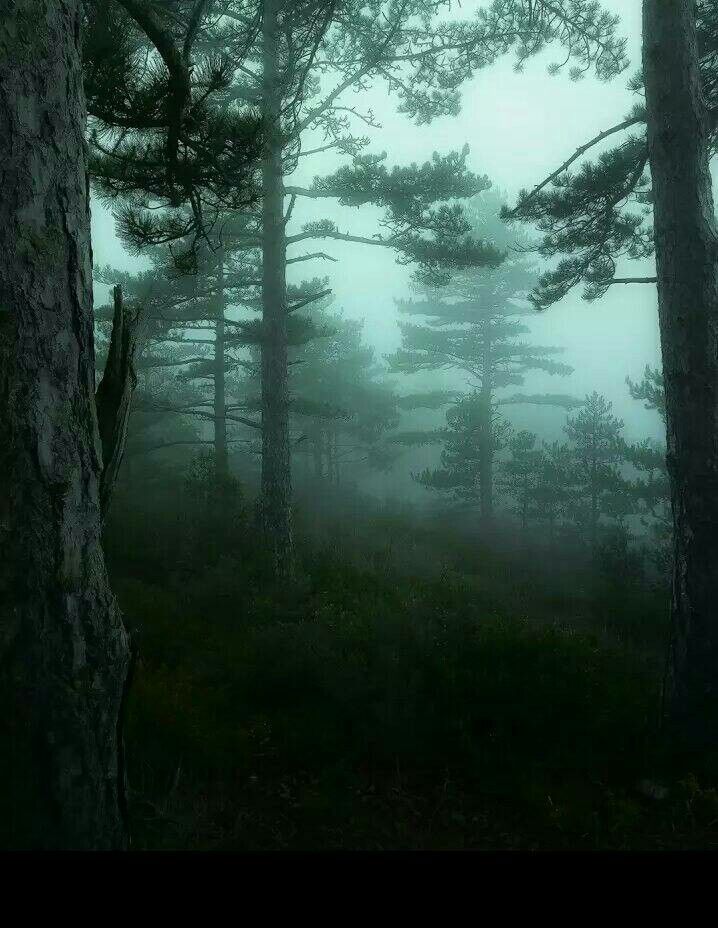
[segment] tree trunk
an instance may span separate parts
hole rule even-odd
[[[213,378],[214,386],[214,442],[216,478],[220,481],[224,480],[228,475],[228,460],[226,418],[226,375],[225,352],[225,321],[226,299],[224,288],[224,254],[221,248],[219,257],[218,272],[218,296],[217,313],[215,325],[214,366]]]
[[[100,483],[101,515],[106,516],[119,473],[125,451],[132,399],[137,382],[134,365],[137,343],[139,315],[128,312],[124,304],[121,286],[115,286],[114,291],[114,309],[113,324],[107,360],[101,382],[96,392],[95,399],[102,450],[103,466]]]
[[[484,345],[483,371],[481,397],[482,435],[479,452],[480,498],[482,519],[485,525],[490,525],[493,520],[493,459],[492,436],[492,374],[490,320],[485,320],[483,333]]]
[[[654,195],[654,214],[660,324],[667,411],[667,457],[672,493],[674,528],[674,566],[671,640],[664,691],[665,721],[670,732],[695,744],[718,743],[718,499],[718,289],[716,262],[716,231],[709,163],[709,124],[699,82],[694,0],[643,0],[643,49],[649,153]]]
[[[118,740],[119,716],[128,662],[128,644],[118,608],[109,588],[102,552],[100,500],[101,446],[94,400],[94,361],[89,204],[85,147],[85,110],[80,57],[81,0],[47,3],[40,0],[18,0],[0,13],[0,161],[4,178],[0,212],[0,309],[3,344],[0,377],[0,422],[5,501],[0,523],[3,574],[0,578],[0,684],[3,699],[0,777],[0,806],[0,844],[13,847],[118,849],[125,845]]]
[[[284,217],[283,142],[281,123],[281,89],[277,72],[279,32],[277,10],[278,0],[264,0],[263,37],[264,128],[265,134],[262,173],[263,201],[263,326],[262,359],[262,508],[263,531],[273,572],[278,578],[292,573],[293,555],[291,504],[291,463],[290,458],[286,283],[286,241]]]
[[[321,479],[323,476],[323,460],[322,447],[323,437],[321,428],[315,427],[312,432],[311,440],[312,446],[312,453],[315,477]]]
[[[481,511],[483,522],[487,525],[491,523],[493,518],[493,456],[491,446],[491,402],[482,399],[482,437],[479,454],[480,494]]]
[[[589,539],[592,557],[596,555],[599,517],[599,490],[597,485],[598,479],[596,473],[595,460],[591,468],[590,505]]]
[[[339,486],[340,480],[340,473],[339,450],[338,443],[339,441],[337,429],[330,429],[330,436],[331,471],[333,483],[337,486]]]

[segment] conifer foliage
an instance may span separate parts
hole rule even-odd
[[[402,347],[389,359],[391,371],[409,375],[442,370],[460,373],[471,392],[447,415],[448,437],[440,472],[425,471],[419,478],[426,486],[445,487],[456,479],[463,495],[475,493],[480,500],[483,519],[491,520],[493,507],[493,463],[507,439],[511,427],[501,410],[512,405],[547,405],[568,408],[581,402],[567,395],[507,393],[507,388],[523,386],[526,376],[536,371],[556,376],[568,376],[573,368],[558,360],[562,347],[537,345],[525,337],[531,330],[521,319],[532,311],[525,298],[536,276],[526,260],[514,256],[496,267],[457,270],[443,263],[438,269],[422,269],[419,275],[421,299],[399,303],[400,312],[420,318],[418,323],[402,323]],[[485,236],[508,249],[509,244],[522,245],[519,235],[499,221],[500,196],[492,193],[473,199],[466,213],[476,238]]]

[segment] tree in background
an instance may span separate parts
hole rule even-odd
[[[237,248],[238,226],[244,233],[242,248],[251,247],[250,214],[258,199],[257,173],[261,156],[261,121],[250,101],[237,92],[236,73],[242,69],[246,51],[261,29],[261,16],[241,0],[178,0],[139,2],[134,0],[90,1],[85,6],[84,76],[90,117],[89,136],[94,189],[101,199],[115,207],[119,236],[133,254],[147,249],[160,264],[168,257],[165,246],[170,246],[171,264],[191,276],[201,261],[205,279],[213,267],[215,280],[205,282],[204,293],[193,292],[193,307],[187,299],[193,280],[175,286],[175,332],[165,331],[165,349],[183,333],[183,344],[164,365],[184,365],[183,347],[200,343],[188,356],[206,354],[205,339],[186,337],[191,326],[213,329],[214,362],[197,358],[184,383],[209,381],[215,386],[212,405],[203,409],[199,397],[192,415],[213,422],[217,474],[226,473],[228,417],[224,397],[229,339],[225,339],[224,242]]]
[[[539,521],[544,515],[546,498],[545,487],[547,472],[544,449],[538,443],[538,436],[526,429],[513,434],[508,443],[509,456],[501,464],[499,472],[499,487],[514,503],[514,511],[520,520],[523,533],[531,523]],[[557,513],[551,511],[551,518],[554,523]]]
[[[465,439],[475,442],[476,472],[483,519],[488,522],[492,517],[494,501],[493,480],[494,458],[503,446],[504,420],[498,414],[498,407],[519,404],[549,405],[564,408],[580,405],[580,401],[566,395],[506,393],[506,388],[523,385],[528,374],[538,371],[566,377],[573,369],[555,358],[564,351],[561,347],[535,345],[525,338],[531,329],[520,320],[531,311],[524,298],[535,279],[533,269],[522,258],[506,259],[499,267],[452,271],[446,268],[431,269],[420,277],[439,285],[424,287],[420,299],[399,303],[400,312],[422,318],[418,324],[402,323],[402,347],[389,358],[391,371],[409,375],[445,370],[460,372],[477,394],[464,404],[451,429],[460,421],[466,423]],[[502,248],[526,244],[499,220],[502,197],[491,193],[472,200],[466,211],[473,235],[493,241]]]
[[[347,93],[382,81],[405,113],[423,123],[458,110],[460,84],[479,69],[515,47],[520,61],[539,50],[543,41],[556,40],[568,48],[568,55],[588,67],[594,61],[601,76],[616,67],[622,56],[621,43],[615,37],[615,24],[591,9],[583,19],[597,30],[591,42],[576,41],[576,30],[570,21],[535,17],[531,5],[500,0],[467,21],[440,19],[441,6],[419,0],[326,3],[264,0],[261,45],[256,57],[258,71],[245,70],[248,82],[261,97],[265,132],[262,177],[263,229],[263,451],[262,458],[265,532],[276,574],[289,572],[292,560],[289,416],[286,333],[286,270],[288,263],[317,257],[316,253],[288,258],[287,247],[315,238],[391,246],[406,260],[462,266],[494,262],[496,253],[467,237],[468,229],[458,209],[436,203],[480,191],[480,181],[467,173],[463,161],[453,155],[424,166],[387,171],[380,158],[361,154],[369,140],[356,132],[358,122],[376,126],[372,113],[363,113],[345,99]],[[288,236],[285,228],[298,197],[333,197],[348,205],[374,204],[386,210],[384,236],[364,237],[342,232],[329,220],[305,224],[300,234]],[[330,149],[353,156],[354,164],[307,188],[285,185],[284,180],[301,158]],[[305,148],[307,131],[317,140],[314,148]]]
[[[612,20],[593,7],[582,12],[581,25],[593,29],[587,42],[570,17],[537,15],[530,4],[497,0],[470,20],[441,20],[439,6],[418,0],[376,0],[370,3],[265,0],[259,9],[247,0],[172,0],[167,4],[138,4],[131,0],[116,0],[152,48],[147,67],[131,45],[113,58],[116,80],[108,85],[98,78],[98,101],[108,94],[114,105],[96,108],[101,131],[108,130],[112,145],[99,141],[98,175],[106,192],[129,200],[122,222],[126,229],[153,236],[156,243],[193,233],[200,238],[221,207],[237,208],[255,196],[250,181],[256,126],[248,106],[262,110],[261,226],[263,317],[262,457],[264,530],[275,574],[291,570],[291,484],[288,434],[286,269],[289,264],[318,257],[318,253],[287,257],[287,246],[316,237],[395,247],[403,260],[462,265],[496,260],[495,253],[464,235],[468,231],[458,209],[434,203],[481,189],[480,180],[469,175],[461,158],[449,157],[420,168],[386,170],[379,159],[360,154],[369,140],[355,131],[361,121],[375,127],[375,119],[343,100],[345,94],[380,80],[400,102],[400,109],[421,122],[457,111],[460,84],[477,70],[515,47],[519,63],[539,50],[547,40],[562,43],[571,59],[605,77],[621,65],[623,51]],[[364,237],[342,233],[329,222],[308,223],[297,236],[287,236],[286,226],[297,198],[334,196],[344,203],[379,205],[387,211],[384,236]],[[332,149],[355,158],[354,165],[307,189],[283,184],[301,158]],[[188,223],[173,218],[168,227],[156,207],[189,203],[193,219]],[[145,121],[127,123],[127,113],[114,114],[129,99]],[[307,133],[318,139],[315,148],[304,147]]]
[[[624,423],[611,413],[612,404],[595,391],[586,397],[584,405],[574,417],[569,416],[564,429],[568,438],[571,456],[570,480],[572,488],[571,506],[573,519],[584,531],[592,550],[596,550],[602,519],[622,521],[631,509],[626,506],[626,482],[621,471],[621,466],[625,460],[626,448],[622,434]]]
[[[630,394],[633,399],[644,402],[644,408],[648,410],[656,410],[665,424],[666,410],[665,387],[662,372],[657,368],[653,368],[647,365],[644,371],[644,375],[641,381],[634,383],[628,376],[626,380]]]
[[[534,518],[537,524],[547,526],[549,543],[553,543],[570,523],[572,511],[571,452],[566,442],[554,441],[550,443],[543,442],[541,456],[538,462],[538,474],[533,491],[533,506]]]
[[[666,530],[665,506],[668,501],[665,468],[665,453],[652,439],[632,444],[626,443],[622,435],[623,423],[611,413],[611,404],[595,392],[587,398],[578,415],[568,418],[565,429],[569,442],[539,443],[538,436],[528,431],[516,432],[507,443],[507,455],[499,464],[499,488],[511,498],[524,530],[531,522],[548,525],[550,538],[555,539],[557,530],[578,529],[595,553],[603,537],[617,531],[626,538],[630,537],[629,520],[638,515],[647,531],[650,542],[654,547]],[[660,565],[663,559],[663,551],[654,551],[653,560]]]
[[[256,251],[251,248],[251,216],[235,210],[216,218],[211,237],[208,232],[201,243],[188,242],[187,237],[176,240],[172,251],[135,236],[133,242],[153,259],[154,269],[137,275],[123,274],[108,268],[98,270],[96,277],[99,281],[122,280],[126,289],[143,308],[138,366],[144,388],[152,382],[152,390],[141,389],[134,411],[145,414],[175,414],[211,424],[217,477],[227,477],[229,445],[249,439],[240,436],[246,426],[258,434],[262,423],[244,414],[245,404],[232,389],[232,373],[249,365],[244,353],[247,346],[262,341],[256,320],[236,318],[245,309],[252,312],[259,272]]]
[[[383,440],[386,434],[399,421],[394,390],[384,379],[384,370],[376,362],[374,349],[362,342],[363,322],[344,318],[338,311],[332,311],[332,298],[325,279],[313,279],[287,288],[293,306],[301,306],[303,294],[311,306],[311,316],[294,310],[290,317],[288,359],[290,391],[290,442],[293,456],[311,457],[314,476],[338,484],[343,465],[387,466],[392,457]],[[248,409],[260,408],[261,366],[259,346],[253,346],[236,385],[236,392],[244,397]]]
[[[295,453],[303,449],[311,456],[315,476],[339,484],[342,470],[348,466],[353,469],[362,464],[371,467],[385,467],[393,460],[384,441],[387,434],[399,422],[394,389],[386,382],[383,369],[376,363],[374,349],[362,341],[363,323],[345,318],[338,314],[315,309],[312,314],[314,322],[322,327],[325,334],[290,352],[292,402],[291,411],[295,428],[300,434]]]
[[[648,530],[651,547],[651,559],[663,575],[671,569],[672,520],[670,490],[665,444],[647,438],[642,442],[627,447],[627,459],[638,473],[633,482],[632,490],[643,524]],[[643,401],[645,409],[657,411],[664,424],[666,420],[665,392],[661,370],[646,365],[642,381],[635,383],[626,378],[632,398]]]
[[[509,422],[494,407],[488,406],[485,397],[476,392],[462,398],[448,410],[446,417],[447,427],[432,434],[442,444],[441,467],[437,469],[426,469],[415,477],[419,483],[428,488],[451,493],[457,499],[481,506],[482,516],[488,516],[485,509],[486,493],[484,478],[487,459],[493,463],[498,454],[506,445],[512,430]]]
[[[718,307],[715,253],[716,232],[709,162],[716,144],[718,17],[714,5],[706,0],[643,0],[642,72],[633,82],[634,89],[645,96],[627,117],[588,141],[531,192],[523,192],[512,215],[538,225],[544,233],[543,254],[566,256],[543,278],[534,298],[538,306],[548,306],[582,282],[588,299],[598,297],[614,284],[637,282],[657,284],[666,403],[667,447],[674,524],[672,638],[665,692],[665,719],[673,733],[698,743],[718,740],[718,694],[716,684],[718,661],[718,631],[713,600],[718,578],[718,425],[714,414],[718,401]],[[618,276],[620,259],[648,257],[656,252],[657,275],[643,278]],[[570,172],[587,152],[608,138],[624,133],[624,140],[594,162]],[[534,5],[548,16],[558,5],[537,0]]]

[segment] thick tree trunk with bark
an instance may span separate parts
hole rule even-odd
[[[283,142],[280,114],[281,108],[281,89],[277,72],[279,53],[279,38],[277,0],[264,0],[263,37],[264,128],[265,134],[262,173],[263,201],[263,302],[262,381],[262,511],[263,530],[273,572],[278,578],[290,574],[293,568],[293,551],[291,505],[291,462],[290,457],[286,277],[286,241],[284,215]]]
[[[0,161],[3,177],[0,219],[0,415],[3,497],[0,525],[2,564],[0,579],[0,687],[3,699],[0,786],[0,845],[60,848],[118,848],[125,845],[118,745],[118,722],[128,662],[128,644],[120,613],[108,585],[100,539],[101,444],[94,402],[94,361],[89,206],[84,135],[85,114],[80,57],[81,1],[17,0],[0,8]]]
[[[221,250],[218,268],[218,301],[215,327],[214,364],[213,380],[214,386],[214,443],[216,475],[219,480],[226,478],[229,472],[228,463],[226,416],[226,374],[225,351],[225,321],[226,297],[224,287],[224,256]]]
[[[649,153],[654,193],[654,213],[661,338],[666,393],[668,465],[671,481],[674,524],[674,573],[672,607],[672,633],[664,697],[665,719],[671,732],[696,744],[718,741],[718,387],[718,284],[716,227],[709,164],[709,120],[700,88],[693,0],[643,0],[644,57]]]

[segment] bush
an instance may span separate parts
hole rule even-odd
[[[716,843],[715,792],[707,775],[683,767],[672,779],[668,800],[648,800],[635,783],[667,770],[654,734],[663,647],[655,641],[666,611],[665,597],[637,581],[555,563],[544,565],[457,535],[452,529],[386,514],[352,522],[352,558],[347,557],[337,529],[331,548],[302,538],[300,579],[276,589],[265,577],[238,488],[233,489],[236,508],[211,505],[217,491],[211,469],[200,460],[182,486],[167,481],[148,503],[128,495],[109,525],[112,578],[140,652],[128,707],[127,740],[134,838],[138,847],[236,848],[605,847],[712,847]],[[178,516],[177,493],[185,507]]]

